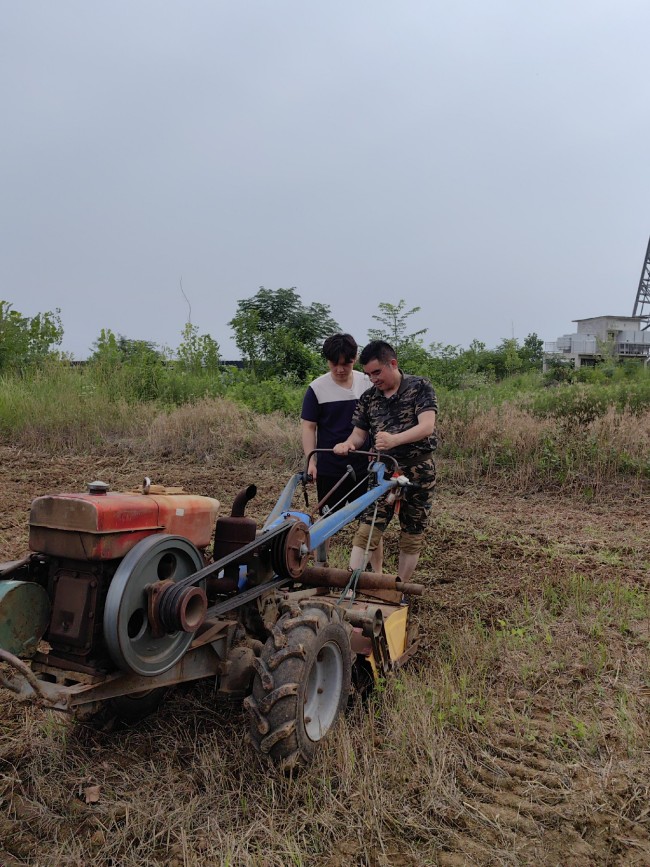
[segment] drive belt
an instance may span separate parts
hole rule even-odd
[[[206,618],[211,618],[219,616],[243,605],[261,596],[265,593],[271,590],[276,589],[290,582],[292,579],[288,577],[279,577],[274,580],[252,587],[245,591],[234,595],[208,609],[206,613]]]
[[[190,575],[175,583],[176,588],[193,586],[199,581],[216,573],[232,563],[236,562],[249,553],[253,553],[260,548],[265,547],[268,541],[283,534],[288,532],[294,521],[287,521],[270,530],[264,532],[254,540],[233,552],[208,565],[197,572]],[[275,581],[260,586],[267,588],[275,585]],[[245,594],[241,594],[236,598],[240,598]]]

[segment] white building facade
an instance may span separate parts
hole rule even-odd
[[[611,354],[620,360],[631,358],[642,359],[647,366],[650,359],[650,330],[642,330],[643,317],[638,316],[601,316],[573,321],[577,323],[577,333],[561,335],[556,341],[544,343],[544,369],[546,369],[550,360],[560,358],[572,361],[576,370],[584,365],[592,366],[606,354]]]

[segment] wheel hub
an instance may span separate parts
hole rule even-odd
[[[310,670],[307,685],[305,690],[304,713],[305,730],[310,739],[316,742],[322,739],[331,726],[336,716],[343,683],[343,663],[339,646],[334,642],[327,642],[320,650]]]

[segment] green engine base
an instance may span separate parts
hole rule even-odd
[[[48,628],[51,612],[50,602],[46,591],[39,585],[32,582],[8,580],[0,582],[0,648],[20,657],[29,657],[34,655],[38,644]]]

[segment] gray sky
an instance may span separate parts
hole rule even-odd
[[[0,0],[0,296],[26,315],[60,307],[65,333],[63,348],[83,359],[102,328],[176,347],[189,313],[179,283],[191,302],[191,321],[220,342],[223,357],[237,357],[229,326],[237,301],[265,288],[296,287],[303,301],[330,303],[333,316],[363,344],[380,301],[422,306],[412,328],[428,327],[426,340],[467,346],[474,337],[494,347],[501,338],[537,332],[546,341],[572,330],[571,319],[612,313],[631,316],[650,228],[650,115],[648,111],[650,6],[647,0],[463,0],[448,4],[429,0],[228,0],[110,0]]]

